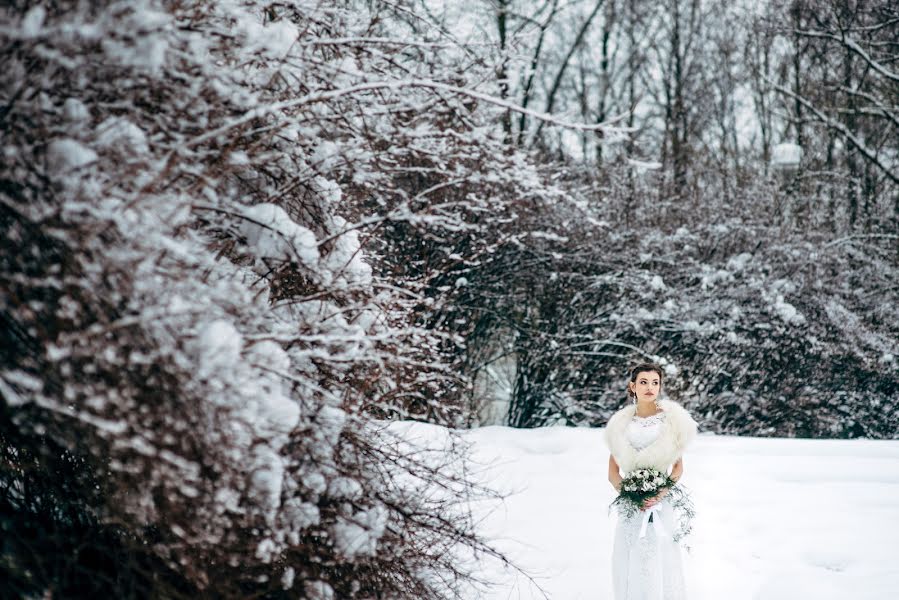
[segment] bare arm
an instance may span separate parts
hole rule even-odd
[[[620,487],[622,480],[618,463],[610,453],[609,460],[608,479],[617,492],[620,492]]]

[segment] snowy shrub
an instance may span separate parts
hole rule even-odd
[[[413,225],[420,240],[459,230],[491,208],[489,197],[467,201],[472,189],[457,190],[459,204],[432,201],[424,185],[450,187],[453,173],[474,182],[476,170],[457,170],[470,140],[453,147],[457,126],[468,135],[488,135],[463,119],[472,108],[456,97],[463,80],[408,87],[402,67],[378,47],[344,47],[331,40],[378,38],[391,21],[402,31],[401,10],[377,3],[114,1],[87,3],[73,1],[7,6],[0,31],[4,162],[0,168],[0,277],[4,291],[0,308],[0,433],[4,578],[19,595],[196,597],[435,598],[457,594],[469,577],[454,559],[458,546],[491,553],[475,536],[460,503],[471,491],[449,468],[397,444],[372,417],[413,416],[451,424],[462,420],[457,377],[445,362],[455,337],[422,316],[429,299],[414,277],[386,271],[370,230]],[[421,105],[448,107],[442,128],[416,117]],[[415,165],[420,155],[437,156],[445,141],[449,168]],[[380,84],[364,84],[362,74],[377,75]],[[367,213],[384,201],[382,217]],[[434,487],[458,492],[434,496]]]
[[[892,281],[898,272],[894,235],[860,234],[834,239],[824,232],[798,230],[782,224],[746,202],[734,207],[710,200],[701,215],[671,210],[648,199],[634,200],[613,183],[606,191],[608,204],[595,203],[579,218],[557,209],[552,217],[567,233],[566,238],[546,239],[541,261],[528,258],[531,268],[506,281],[492,312],[480,316],[481,327],[501,332],[502,348],[493,351],[514,356],[516,372],[508,421],[520,427],[555,423],[601,425],[623,401],[627,365],[647,359],[660,362],[666,369],[668,391],[695,411],[704,429],[725,433],[817,437],[852,437],[895,438],[899,433],[896,412],[883,409],[896,403],[899,389],[894,349],[899,338],[899,304]],[[631,203],[639,220],[612,209]],[[511,256],[507,261],[524,263],[525,256]]]

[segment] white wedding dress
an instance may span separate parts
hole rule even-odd
[[[612,557],[614,598],[618,600],[685,600],[686,594],[679,546],[671,537],[675,527],[675,518],[672,509],[666,499],[649,511],[643,511],[628,519],[620,516],[616,528]],[[631,445],[637,450],[647,447],[660,435],[666,415],[662,412],[646,418],[634,417],[627,427],[626,436]],[[649,512],[653,515],[649,521]]]

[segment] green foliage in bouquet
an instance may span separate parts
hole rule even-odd
[[[674,541],[679,542],[687,536],[692,530],[692,520],[695,515],[694,507],[690,497],[686,490],[667,474],[652,468],[642,468],[630,472],[621,482],[619,494],[610,506],[610,510],[615,508],[620,516],[627,519],[632,518],[643,510],[643,503],[647,500],[656,496],[664,489],[668,489],[666,499],[675,512],[676,526],[673,535]]]

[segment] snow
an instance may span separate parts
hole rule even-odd
[[[88,165],[98,160],[96,152],[74,139],[63,138],[51,141],[47,147],[46,164],[48,173],[57,176],[61,176]]]
[[[352,500],[360,497],[363,493],[363,488],[359,482],[349,477],[336,477],[329,483],[328,490],[329,496],[336,498],[344,498]]]
[[[342,190],[339,184],[332,180],[317,175],[314,181],[319,193],[325,202],[336,205],[342,200]]]
[[[703,264],[702,266],[701,283],[702,289],[705,290],[716,287],[720,283],[727,283],[733,280],[733,274],[727,270],[710,267],[709,265]]]
[[[282,373],[287,373],[290,368],[290,358],[279,344],[270,340],[263,340],[253,344],[247,348],[246,356],[249,361],[255,365],[263,366],[270,370]],[[274,375],[273,380],[280,383],[281,378]]]
[[[90,114],[85,104],[80,100],[76,98],[67,98],[64,103],[63,108],[63,113],[67,121],[74,123],[80,123],[89,120]]]
[[[274,258],[280,260],[289,261],[296,257],[310,268],[315,266],[319,258],[315,235],[307,228],[293,221],[282,207],[269,203],[261,203],[244,209],[243,214],[246,218],[240,222],[240,230],[254,254],[260,258]]]
[[[254,427],[257,434],[263,436],[289,433],[299,424],[301,413],[299,404],[286,393],[283,375],[290,372],[291,364],[289,356],[279,344],[270,340],[262,340],[251,345],[246,349],[245,357],[249,364],[262,368],[258,379],[251,380],[245,387],[246,397],[250,399],[244,409],[244,416]]]
[[[201,366],[198,376],[203,377],[211,375],[220,369],[235,365],[240,358],[243,341],[241,336],[232,323],[226,320],[218,319],[204,325],[197,336],[196,349]]]
[[[899,535],[899,441],[779,439],[700,435],[685,457],[684,484],[691,490],[697,511],[689,554],[684,555],[690,600],[784,600],[798,598],[872,600],[894,597],[899,581],[895,541]],[[557,427],[529,430],[485,426],[462,434],[473,446],[473,458],[480,467],[478,479],[509,494],[503,502],[483,501],[473,506],[480,531],[529,573],[551,598],[562,600],[611,599],[610,565],[614,518],[606,512],[615,495],[607,480],[608,454],[599,429]],[[479,573],[501,584],[471,597],[486,600],[543,598],[536,585],[511,569],[485,561]],[[401,424],[405,437],[443,437],[447,431],[435,426]]]
[[[332,141],[328,140],[321,140],[317,145],[310,159],[313,163],[317,164],[318,168],[324,171],[333,169],[341,161],[340,151],[340,147]]]
[[[342,279],[350,283],[364,285],[369,285],[372,280],[372,269],[363,259],[362,245],[358,230],[352,229],[347,229],[349,223],[341,217],[334,215],[334,226],[337,230],[342,232],[334,241],[334,245],[326,257],[324,263],[334,277],[334,283],[338,283]]]
[[[293,567],[287,567],[284,572],[281,579],[282,587],[286,590],[292,588],[294,582],[295,576],[295,571]]]
[[[782,296],[778,295],[775,300],[772,307],[776,314],[787,323],[793,325],[802,325],[806,323],[806,319],[792,304],[785,302]]]
[[[229,156],[228,161],[229,165],[240,166],[250,165],[251,163],[250,159],[246,152],[241,150],[232,152]]]
[[[321,473],[315,472],[310,473],[304,473],[303,480],[304,487],[312,493],[316,495],[322,494],[327,488],[327,481]]]
[[[662,163],[655,161],[642,161],[634,159],[628,158],[626,161],[638,171],[657,170],[662,168]]]
[[[215,502],[220,512],[228,511],[235,512],[240,512],[239,502],[240,498],[239,492],[230,488],[220,488],[215,493]]]
[[[27,12],[21,23],[21,32],[22,36],[27,38],[40,36],[46,16],[46,9],[42,6],[35,6]]]
[[[746,269],[753,256],[751,253],[746,253],[744,252],[729,258],[727,264],[728,269],[734,272],[740,272]]]
[[[297,498],[291,498],[284,503],[281,516],[287,526],[289,531],[295,535],[299,532],[313,525],[317,525],[320,521],[320,512],[318,506],[309,502],[305,502]],[[299,538],[291,543],[299,544]]]
[[[259,505],[264,511],[267,523],[272,526],[277,512],[281,504],[281,495],[284,476],[284,464],[280,456],[269,447],[262,445],[256,449],[253,462],[255,469],[250,478],[250,484]]]
[[[347,421],[347,413],[338,407],[328,406],[322,406],[315,418],[315,420],[318,425],[313,434],[318,440],[323,442],[328,447],[332,447],[337,444],[341,433]]]
[[[40,391],[43,387],[43,381],[21,370],[5,370],[0,373],[0,394],[8,406],[13,407],[21,406],[28,403],[29,394],[22,396],[11,386],[6,383],[8,382],[13,383],[18,387],[33,393]]]
[[[254,425],[257,432],[263,435],[273,433],[289,433],[298,425],[300,418],[300,409],[297,402],[278,391],[269,394],[259,395],[250,407],[253,411],[249,413],[249,419]]]
[[[166,65],[166,55],[169,49],[167,39],[160,35],[149,34],[127,42],[120,42],[113,39],[104,39],[101,43],[103,50],[110,62],[153,73],[159,73]],[[141,18],[147,12],[142,12],[134,18]]]
[[[339,516],[332,529],[332,537],[335,548],[343,556],[350,558],[358,556],[373,556],[376,552],[378,540],[382,537],[387,523],[388,513],[386,509],[378,505],[369,509],[355,513],[352,520]]]
[[[97,126],[97,144],[102,148],[112,148],[126,154],[149,155],[149,147],[146,135],[137,125],[121,117],[109,117]]]
[[[263,539],[257,546],[255,557],[267,563],[271,561],[277,551],[277,545],[270,539]]]
[[[242,38],[248,54],[259,52],[267,57],[276,59],[284,57],[296,41],[299,35],[298,27],[287,19],[281,19],[266,24],[260,23],[260,17],[242,6],[237,2],[228,1],[218,3],[216,8],[219,13],[234,21],[232,30]]]
[[[334,592],[332,587],[327,583],[323,581],[306,581],[304,585],[304,589],[306,596],[309,600],[334,600]]]

